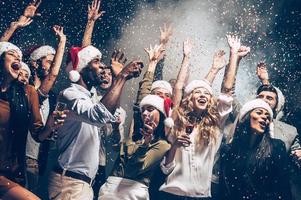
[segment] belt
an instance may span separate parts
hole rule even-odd
[[[58,166],[57,166],[55,167],[54,167],[53,171],[56,173],[60,174],[64,176],[70,177],[76,179],[81,180],[89,184],[90,185],[92,185],[92,179],[89,177],[85,175],[80,174],[72,171],[66,170],[65,170],[62,168]]]

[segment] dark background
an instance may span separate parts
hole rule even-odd
[[[300,134],[301,130],[301,50],[301,14],[300,10],[301,4],[301,0],[279,0],[273,1],[269,0],[263,1],[245,0],[234,0],[230,1],[219,1],[218,6],[222,9],[228,2],[232,3],[236,7],[249,7],[254,5],[257,15],[263,15],[269,11],[270,5],[273,5],[275,22],[265,30],[264,34],[260,34],[260,27],[265,25],[265,21],[256,21],[258,30],[254,32],[249,32],[239,25],[235,19],[228,16],[227,23],[231,25],[229,31],[237,32],[248,38],[249,44],[252,48],[259,49],[267,56],[266,60],[273,59],[273,63],[271,68],[269,68],[270,78],[273,84],[277,85],[283,92],[286,97],[286,101],[284,121],[297,127]],[[64,26],[64,31],[67,36],[67,49],[72,45],[80,45],[82,38],[87,18],[87,5],[92,1],[82,0],[44,0],[37,11],[41,13],[41,17],[35,17],[33,23],[28,26],[17,31],[11,40],[11,42],[19,46],[25,52],[33,46],[47,44],[52,46],[56,46],[56,39],[52,31],[52,26],[56,24]],[[122,26],[134,18],[139,4],[147,2],[155,5],[156,0],[143,1],[135,0],[103,0],[102,5],[102,10],[106,11],[105,15],[96,24],[92,40],[94,45],[102,51],[106,61],[113,50],[110,41],[118,40],[122,35]],[[4,0],[0,0],[0,33],[4,32],[11,22],[17,20],[30,1]],[[67,79],[62,69],[62,74],[59,78],[56,89],[57,92],[66,85]],[[232,14],[236,17],[240,17],[240,11],[233,10]],[[169,2],[176,4],[180,2],[176,0],[170,0]],[[269,52],[270,49],[276,49],[276,52]],[[255,13],[248,13],[252,15]]]

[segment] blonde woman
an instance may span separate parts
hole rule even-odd
[[[188,198],[203,199],[211,198],[211,180],[214,157],[220,145],[222,137],[220,129],[227,116],[232,111],[232,97],[226,94],[221,94],[217,99],[213,96],[213,92],[209,82],[202,80],[194,80],[187,85],[184,92],[184,97],[179,106],[173,112],[173,117],[175,124],[169,135],[169,139],[173,145],[161,164],[161,169],[165,174],[169,174],[165,182],[160,188],[162,192],[161,199],[184,199]]]

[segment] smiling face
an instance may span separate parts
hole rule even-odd
[[[7,76],[10,78],[15,79],[17,79],[21,68],[21,65],[20,60],[21,62],[20,56],[17,52],[13,50],[8,50],[10,51],[5,52],[4,61],[4,67],[6,75]]]
[[[110,88],[112,84],[112,78],[113,80],[112,73],[111,69],[106,66],[105,64],[101,63],[100,67],[101,71],[100,78],[101,76],[102,82],[100,85],[100,88],[104,90],[106,90]]]
[[[263,134],[268,127],[270,123],[270,116],[268,111],[262,108],[257,108],[252,111],[251,110],[250,117],[250,125],[252,132],[256,133],[257,134]]]
[[[191,99],[192,103],[192,108],[196,113],[200,113],[204,112],[207,108],[212,97],[212,96],[208,90],[204,88],[197,88],[193,90]]]
[[[26,70],[22,69],[21,68],[18,78],[19,81],[25,84],[28,84],[29,82],[29,74]]]
[[[160,120],[160,112],[153,106],[150,105],[146,105],[142,107],[141,114],[142,119],[144,124],[147,124],[152,126],[154,130],[158,125]],[[155,126],[150,122],[154,122]]]

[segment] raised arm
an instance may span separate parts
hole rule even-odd
[[[173,102],[174,106],[176,106],[180,104],[182,97],[182,91],[188,79],[189,75],[189,60],[191,53],[192,45],[193,47],[191,40],[188,38],[184,41],[183,46],[183,58],[182,62],[181,67],[178,74],[174,89]]]
[[[10,26],[4,33],[0,39],[0,41],[9,41],[9,40],[17,29],[22,28],[29,25],[33,20],[31,19],[35,16],[40,16],[40,14],[36,12],[36,11],[39,6],[41,2],[41,0],[35,0],[29,4],[25,9],[23,13],[24,14],[19,17],[18,21],[14,22],[11,23]]]
[[[227,62],[225,58],[225,52],[224,50],[220,50],[216,52],[215,53],[213,58],[213,62],[212,66],[209,71],[205,78],[212,86],[212,84],[217,74],[220,70],[226,66]]]
[[[256,71],[256,74],[260,80],[263,85],[270,85],[268,72],[267,70],[266,63],[263,61],[262,61],[258,63]]]
[[[92,4],[90,5],[88,5],[88,18],[84,34],[82,42],[82,47],[84,47],[92,44],[91,40],[93,31],[96,20],[100,18],[105,12],[106,11],[101,11],[100,7],[101,3],[101,0],[93,0]]]
[[[140,61],[132,61],[122,69],[123,70],[119,73],[110,89],[104,96],[101,100],[102,104],[112,113],[114,114],[116,109],[119,102],[122,91],[123,88],[126,81],[131,79],[140,75],[143,67],[143,63]]]
[[[145,48],[146,53],[148,54],[149,60],[149,64],[146,72],[145,73],[142,81],[140,81],[139,86],[139,90],[138,90],[136,103],[139,104],[143,97],[149,94],[150,94],[151,86],[153,82],[155,69],[156,69],[158,61],[160,56],[164,53],[165,49],[163,49],[162,45],[155,45],[153,48],[150,44],[150,48]]]
[[[56,25],[53,28],[53,30],[58,38],[60,40],[59,41],[56,53],[54,59],[54,60],[51,66],[50,71],[46,78],[42,81],[41,85],[39,88],[39,92],[43,94],[43,95],[47,95],[53,86],[59,73],[60,68],[61,66],[65,48],[66,41],[66,37],[64,33],[63,32],[63,27]]]
[[[230,54],[229,65],[226,66],[223,83],[222,84],[221,92],[224,93],[229,94],[227,93],[232,93],[233,85],[234,87],[236,73],[239,65],[240,60],[250,52],[250,48],[245,46],[241,46],[240,40],[238,37],[227,35],[227,38],[230,49]]]

